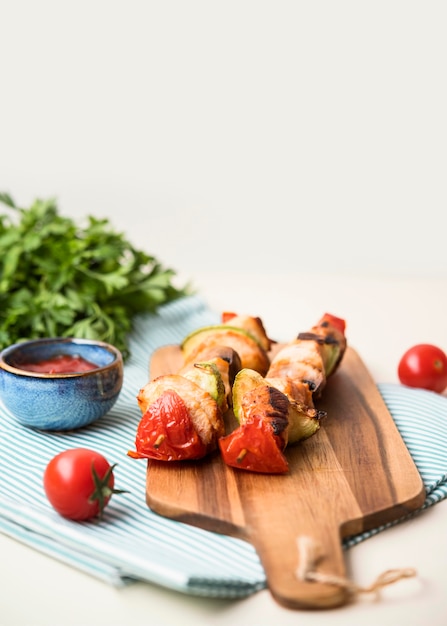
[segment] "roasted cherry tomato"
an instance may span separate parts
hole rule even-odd
[[[398,376],[400,381],[403,385],[430,390],[441,394],[447,387],[447,355],[439,348],[430,344],[419,344],[412,347],[403,354],[398,366]]]
[[[224,462],[228,465],[237,468],[262,473],[280,474],[288,471],[288,463],[280,448],[281,443],[275,435],[270,425],[260,417],[252,417],[228,435],[219,439],[219,445]]]
[[[324,321],[328,322],[334,327],[344,334],[346,329],[346,323],[344,319],[340,318],[329,313],[325,313],[320,321],[320,323]]]
[[[127,454],[133,458],[150,458],[165,461],[191,460],[203,457],[207,452],[207,447],[201,440],[193,424],[186,405],[180,395],[173,390],[166,390],[159,398],[150,405],[141,419],[137,429],[136,442],[136,452],[130,450]]]
[[[233,312],[225,311],[221,313],[221,320],[223,324],[225,324],[231,320],[233,318],[237,316],[237,314]]]
[[[45,493],[50,503],[60,515],[73,520],[86,520],[97,516],[101,516],[112,495],[124,491],[114,489],[114,476],[113,471],[116,465],[110,465],[106,458],[98,452],[84,448],[76,448],[63,451],[51,459],[45,470],[43,480]]]

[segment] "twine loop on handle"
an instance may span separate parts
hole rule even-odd
[[[365,587],[359,585],[347,578],[328,573],[320,572],[315,569],[322,556],[316,543],[309,536],[300,536],[297,540],[299,555],[299,563],[296,571],[296,575],[299,580],[305,582],[316,582],[334,585],[342,588],[352,595],[356,595],[362,593],[377,593],[384,587],[397,582],[402,579],[416,576],[417,573],[415,569],[411,568],[389,569],[381,573],[371,585]]]

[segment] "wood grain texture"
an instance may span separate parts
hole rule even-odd
[[[291,608],[330,608],[348,602],[346,591],[338,586],[297,580],[296,571],[300,557],[297,545],[297,537],[307,535],[321,547],[323,557],[318,565],[319,571],[346,577],[341,539],[397,519],[421,506],[426,498],[421,478],[372,378],[355,350],[348,348],[341,367],[329,380],[317,407],[328,411],[321,428],[312,438],[285,449],[291,471],[286,475],[261,475],[227,467],[217,453],[201,461],[170,463],[148,461],[146,502],[150,508],[161,515],[210,530],[243,538],[253,544],[264,567],[270,591],[279,604]],[[181,354],[178,346],[165,346],[154,353],[150,369],[150,378],[177,371],[181,365]]]

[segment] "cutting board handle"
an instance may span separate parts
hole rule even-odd
[[[349,592],[347,586],[305,579],[304,574],[309,571],[309,567],[320,575],[346,580],[344,554],[337,525],[327,520],[312,528],[312,518],[297,520],[294,516],[294,511],[290,511],[291,516],[290,523],[284,520],[284,510],[280,520],[275,521],[275,512],[271,510],[251,527],[250,540],[255,547],[265,570],[270,591],[277,602],[286,607],[294,609],[314,609],[333,608],[347,603]]]

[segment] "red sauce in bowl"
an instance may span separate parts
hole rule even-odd
[[[33,362],[20,364],[20,369],[32,372],[53,374],[58,373],[71,373],[88,371],[99,368],[97,367],[99,366],[79,356],[65,355],[60,355],[50,359],[37,362]]]

